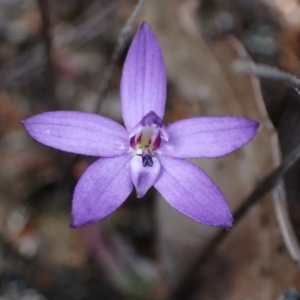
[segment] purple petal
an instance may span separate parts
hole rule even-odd
[[[154,157],[152,158],[153,162],[153,164],[151,167],[149,166],[144,167],[142,163],[142,157],[136,155],[131,159],[130,164],[130,169],[132,181],[136,189],[137,193],[137,197],[139,198],[143,197],[151,186],[153,186],[157,179],[160,173],[161,168],[160,165],[159,161]]]
[[[211,179],[201,170],[185,160],[159,156],[159,159],[162,166],[161,174],[154,186],[162,195],[170,205],[193,220],[203,223],[207,225],[219,226],[228,228],[232,228],[232,217],[228,206],[224,197],[219,189]]]
[[[130,176],[129,163],[132,155],[123,155],[118,157],[108,158],[101,158],[89,167],[80,179],[75,189],[72,204],[72,227],[78,227],[93,222],[97,221],[107,216],[115,210],[124,202],[131,192],[133,187]]]
[[[129,151],[129,135],[125,128],[112,120],[104,117],[89,113],[68,111],[58,111],[56,112],[49,112],[40,114],[25,120],[22,123],[31,136],[39,142],[48,146],[61,150],[78,154],[109,157],[123,154]]]
[[[169,134],[169,140],[166,144],[164,141],[159,149],[163,155],[178,158],[192,158],[203,157],[212,158],[226,155],[234,151],[248,143],[256,134],[259,126],[259,123],[255,121],[236,117],[203,117],[199,118],[192,118],[176,122],[167,127],[167,130]]]
[[[138,124],[145,115],[151,111],[153,111],[162,119],[164,114],[166,95],[166,74],[161,50],[158,42],[154,34],[148,24],[144,22],[140,27],[133,40],[129,50],[124,64],[121,85],[121,101],[123,118],[126,128],[130,131]]]

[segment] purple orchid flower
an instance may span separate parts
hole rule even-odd
[[[150,187],[154,186],[162,195],[170,205],[190,218],[207,225],[231,228],[233,220],[227,203],[218,187],[202,170],[184,159],[189,158],[213,158],[226,155],[248,143],[255,135],[259,126],[257,122],[237,117],[199,117],[182,120],[165,127],[162,120],[164,114],[166,97],[166,74],[161,50],[155,35],[145,21],[140,27],[130,47],[124,66],[121,84],[121,105],[125,128],[112,120],[98,115],[81,112],[66,111],[48,112],[37,115],[23,121],[24,126],[31,136],[39,142],[57,149],[74,153],[101,157],[86,170],[75,188],[72,205],[72,227],[78,227],[102,219],[118,208],[127,198],[135,185],[138,198],[143,197]]]

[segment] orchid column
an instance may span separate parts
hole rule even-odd
[[[255,135],[259,126],[257,122],[237,117],[201,117],[182,120],[165,127],[162,120],[164,115],[166,96],[166,75],[161,50],[155,35],[145,21],[140,27],[131,44],[124,66],[121,84],[121,106],[125,128],[112,120],[98,115],[82,112],[64,111],[41,113],[22,122],[31,136],[39,142],[57,149],[74,153],[101,157],[86,170],[75,188],[72,205],[72,227],[78,227],[102,219],[118,208],[126,200],[134,186],[138,197],[143,197],[150,187],[154,186],[171,206],[196,221],[209,225],[231,228],[233,220],[228,206],[221,192],[211,179],[200,169],[184,159],[191,158],[214,158],[226,155],[247,144]]]

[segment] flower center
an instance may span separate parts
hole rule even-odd
[[[153,166],[153,161],[154,151],[158,149],[161,143],[161,139],[168,140],[167,133],[161,120],[155,112],[151,111],[145,115],[137,126],[133,130],[130,135],[130,145],[135,151],[136,155],[140,155],[142,159],[142,163],[144,167],[149,166],[149,167]]]

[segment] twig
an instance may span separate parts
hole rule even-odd
[[[111,14],[116,7],[116,3],[112,2],[107,6],[91,16],[85,21],[80,23],[76,28],[62,28],[58,26],[53,29],[52,47],[57,48],[69,45],[82,45],[99,36],[111,26],[113,26],[112,22],[106,21],[109,17],[111,21]],[[43,54],[43,45],[39,44],[28,52],[5,64],[0,71],[0,77],[1,85],[8,87],[18,85],[26,85],[29,81],[38,76],[43,72],[46,67],[46,62],[45,57]],[[82,14],[83,15],[87,14],[85,10]]]
[[[277,168],[262,181],[254,190],[246,200],[241,206],[234,214],[234,218],[237,223],[252,206],[258,202],[263,196],[278,184],[281,179],[290,168],[297,162],[300,157],[300,145],[298,145],[285,159],[281,165]],[[297,258],[300,260],[300,257]]]
[[[41,36],[43,40],[46,56],[47,70],[46,68],[45,80],[46,86],[48,90],[49,103],[51,108],[57,107],[57,103],[55,97],[55,67],[52,58],[52,45],[50,28],[49,5],[48,0],[37,0],[39,7],[42,20]]]
[[[139,0],[136,6],[131,15],[122,29],[119,34],[116,45],[113,52],[110,64],[106,68],[103,81],[101,83],[98,100],[95,107],[95,112],[99,112],[101,108],[102,103],[107,93],[109,85],[111,81],[112,74],[116,67],[118,59],[119,59],[120,55],[128,44],[128,40],[133,26],[142,10],[145,4],[146,0]]]
[[[300,145],[298,145],[286,158],[281,165],[277,168],[262,181],[253,191],[233,215],[234,220],[236,225],[244,216],[249,210],[252,207],[260,201],[264,195],[277,185],[285,174],[300,158]],[[170,295],[168,297],[169,300],[173,300],[188,299],[188,296],[192,294],[197,287],[196,279],[199,268],[204,262],[208,260],[218,246],[231,231],[226,231],[224,230],[219,232],[216,236],[208,245],[204,250],[201,256],[193,263],[191,268],[183,278],[180,282],[178,286],[174,288]],[[293,258],[298,262],[298,266],[300,262],[300,256]],[[299,249],[295,249],[295,253],[299,253]]]
[[[68,28],[57,26],[53,31],[53,39],[54,47],[60,47],[68,45],[81,45],[87,43],[102,34],[110,28],[113,24],[112,20],[114,12],[118,6],[118,2],[109,2],[109,5],[103,7],[102,3],[96,2],[90,5],[80,16],[79,20],[85,19],[86,20],[75,28]],[[92,10],[94,13],[90,14]]]
[[[300,259],[300,247],[296,236],[291,223],[286,204],[284,192],[281,186],[278,185],[277,191],[274,195],[274,203],[276,216],[280,226],[281,232],[285,242],[287,248],[292,259],[299,263]],[[241,55],[244,59],[235,62],[233,66],[236,71],[246,73],[252,75],[279,81],[284,83],[294,88],[297,93],[300,94],[300,79],[290,74],[280,70],[274,67],[262,64],[254,64],[249,58],[247,54]]]
[[[235,71],[257,76],[261,78],[268,78],[274,80],[280,81],[293,87],[298,90],[299,88],[300,90],[300,79],[288,73],[271,66],[262,64],[254,64],[251,62],[247,62],[240,60],[238,60],[234,62],[233,67]]]
[[[14,87],[21,84],[27,84],[31,80],[41,74],[45,68],[45,58],[43,54],[43,48],[41,44],[39,44],[32,49],[28,52],[10,62],[6,63],[4,67],[0,71],[0,77],[1,85],[8,87]]]

